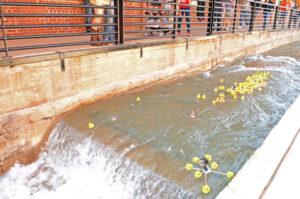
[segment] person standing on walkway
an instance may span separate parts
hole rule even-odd
[[[299,21],[299,23],[298,27],[300,27],[300,5],[296,5],[292,8],[294,9],[293,14],[293,27],[296,28],[297,28],[297,21]]]
[[[255,20],[255,19],[258,14],[258,12],[261,8],[260,9],[262,0],[253,0],[250,2],[251,8],[251,13],[252,13],[254,9],[253,24]]]
[[[185,19],[187,23],[187,33],[189,34],[191,33],[190,16],[190,1],[193,1],[191,0],[178,0],[178,1],[180,5],[179,4],[180,12],[180,16],[184,16],[185,14]],[[181,25],[183,17],[179,17],[178,20],[179,24],[178,22],[178,29],[177,33],[180,34],[181,34]]]
[[[280,19],[282,19],[278,22],[283,25],[284,25],[285,18],[287,15],[288,11],[291,6],[291,4],[290,0],[282,0],[280,6],[280,13],[281,11]]]
[[[203,0],[197,0],[197,17],[198,21],[203,22],[201,21],[205,21],[205,11],[204,13],[205,9],[205,3],[207,3]]]
[[[107,6],[110,4],[110,0],[90,0],[91,4],[97,6]],[[97,25],[98,26],[92,26],[91,28],[91,32],[93,33],[97,32],[98,33],[102,33],[104,29],[104,27],[100,25],[101,26]],[[100,34],[94,34],[92,35],[91,36],[91,42],[103,41],[102,40],[102,35]],[[92,20],[92,24],[103,24],[104,20],[103,17],[93,17]],[[103,15],[104,13],[104,8],[94,8],[94,13],[97,15]],[[105,45],[105,43],[93,43],[90,45],[101,46]]]
[[[265,27],[268,23],[268,19],[270,16],[272,12],[274,7],[274,2],[273,4],[272,0],[266,0],[266,2],[262,5],[263,11],[264,22],[263,27]]]
[[[249,29],[250,22],[249,24],[250,9],[250,5],[249,1],[243,0],[241,0],[240,3],[240,24],[239,28],[242,29],[243,23],[244,20],[245,24],[246,25],[247,25]]]
[[[225,17],[223,22],[224,24],[224,29],[225,31],[229,31],[230,27],[231,26],[232,26],[231,22],[233,18],[234,14],[235,3],[234,0],[225,0],[225,8],[224,13],[225,11]]]
[[[223,0],[215,0],[215,4],[214,17],[214,24],[216,25],[216,29],[219,33],[221,30],[222,24],[221,20],[222,21],[223,4]]]

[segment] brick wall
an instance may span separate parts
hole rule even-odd
[[[57,24],[84,24],[86,21],[84,17],[5,17],[4,19],[5,25],[34,25]],[[3,13],[19,13],[28,14],[32,13],[41,14],[85,14],[85,8],[52,7],[30,6],[3,6]],[[81,33],[86,31],[86,27],[52,27],[50,28],[25,28],[7,29],[6,33],[8,37],[9,36],[31,35],[44,34],[74,33]],[[84,0],[1,0],[4,2],[15,2],[38,3],[46,3],[82,5]],[[124,6],[127,7],[146,7],[146,3],[130,3],[126,2]],[[126,10],[125,13],[127,15],[140,15],[145,12],[141,10]],[[144,19],[136,18],[125,18],[125,23],[136,22],[142,22]],[[144,26],[127,26],[126,30],[140,29]],[[0,31],[1,37],[3,33]]]
[[[57,24],[78,24],[85,23],[85,19],[78,17],[7,17],[4,19],[5,25],[34,25]],[[27,14],[31,13],[42,14],[50,13],[57,14],[83,14],[85,13],[84,9],[80,8],[68,8],[52,7],[30,6],[3,6],[3,13],[18,13]],[[7,29],[7,36],[26,35],[46,34],[65,33],[84,32],[86,28],[82,27],[53,27],[49,28],[29,28]],[[15,2],[38,3],[54,3],[58,4],[62,3],[67,4],[82,4],[83,0],[3,0],[3,2]]]

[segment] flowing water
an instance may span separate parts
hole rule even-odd
[[[141,91],[130,92],[105,101],[82,107],[60,122],[52,132],[46,146],[36,162],[25,166],[17,164],[8,172],[0,178],[0,199],[71,198],[75,199],[96,198],[128,199],[135,198],[214,198],[231,181],[224,176],[215,174],[209,174],[208,183],[211,188],[211,193],[207,195],[201,194],[201,188],[204,183],[204,178],[195,179],[192,172],[184,169],[185,163],[191,162],[193,156],[202,156],[209,153],[219,165],[218,171],[229,171],[237,172],[261,144],[271,130],[300,93],[300,41],[295,43],[275,49],[263,55],[257,55],[249,56],[229,67],[220,66],[210,72],[200,73],[193,76],[181,78],[166,84],[154,85]],[[245,100],[226,98],[226,103],[213,105],[211,101],[217,97],[213,90],[219,84],[219,80],[223,77],[226,88],[232,85],[235,81],[240,82],[257,71],[269,71],[273,77],[269,80],[265,89],[246,96]],[[206,94],[206,101],[196,99],[196,93]],[[92,130],[88,128],[89,121],[96,125]],[[191,110],[195,111],[195,118],[190,118]],[[142,99],[139,103],[135,101],[138,96]]]

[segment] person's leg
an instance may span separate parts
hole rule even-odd
[[[250,25],[249,16],[250,12],[248,11],[244,11],[245,22],[248,27]]]
[[[263,11],[264,22],[263,24],[264,28],[266,25],[267,15],[266,11]]]
[[[222,25],[221,22],[221,15],[217,16],[220,17],[216,19],[217,23],[217,31],[220,32],[221,30]]]
[[[187,27],[187,31],[189,34],[191,30],[189,29],[191,28],[190,21],[190,8],[188,8],[190,7],[186,8],[185,16],[186,16]]]
[[[269,10],[267,13],[266,19],[267,21],[268,22],[269,17],[270,19],[271,12]],[[267,24],[268,24],[268,23],[267,23]]]
[[[222,15],[221,11],[222,13],[222,8],[217,7],[216,9],[215,7],[215,17],[217,25],[217,31],[220,32],[221,30],[221,25],[222,27],[221,20]]]
[[[90,18],[92,17],[88,17],[87,16],[86,21],[87,24],[91,24],[92,19]],[[91,26],[86,26],[86,30],[87,32],[91,32]]]
[[[103,17],[93,17],[92,20],[92,24],[102,24],[104,20],[103,21]],[[103,32],[103,26],[92,26],[91,29],[92,32]],[[92,35],[91,37],[91,41],[95,42],[96,41],[101,41],[102,39],[102,35]],[[98,15],[103,15],[104,13],[104,9],[102,8],[95,8],[94,11],[95,14]],[[96,43],[94,44],[91,45],[101,46],[103,44],[101,43]]]
[[[108,19],[108,17],[106,15],[110,14],[108,13],[109,11],[106,7],[104,10],[104,15],[105,15],[104,19],[104,23],[107,23]],[[103,37],[103,40],[109,40],[109,35],[107,34],[105,34],[101,37]],[[104,26],[103,30],[104,28],[104,33],[110,32],[109,31],[109,26]]]
[[[244,25],[243,24],[243,22],[244,14],[242,9],[240,12],[240,20],[239,18],[240,26]]]
[[[179,21],[178,26],[178,33],[182,32],[181,31],[181,27],[182,17],[178,17],[178,23]],[[180,9],[181,13],[180,16],[183,16],[183,11],[184,10]]]

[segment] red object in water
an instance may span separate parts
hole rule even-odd
[[[192,112],[190,115],[191,118],[195,118],[195,114],[193,109]]]

